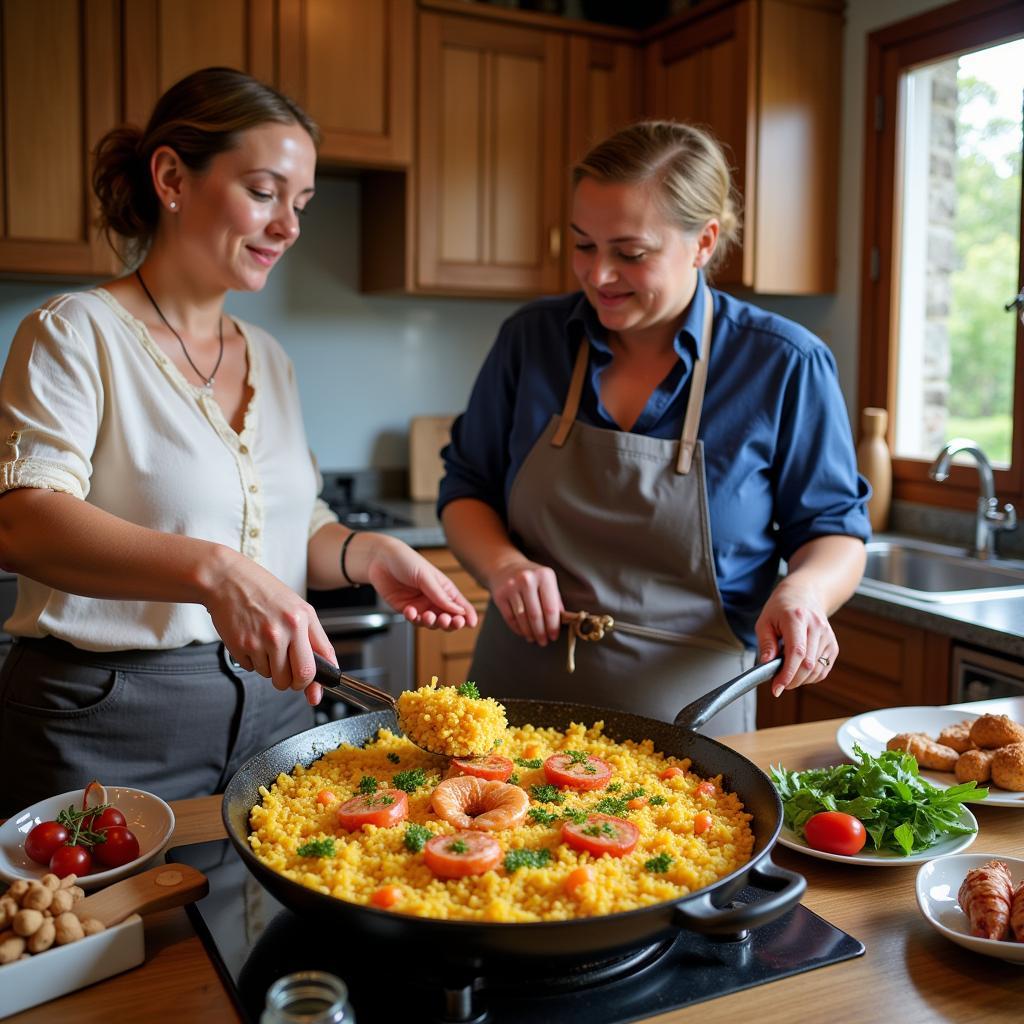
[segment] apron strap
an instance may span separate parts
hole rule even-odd
[[[691,469],[693,454],[696,444],[706,384],[707,368],[710,355],[713,308],[713,298],[707,284],[704,282],[704,311],[702,336],[699,356],[693,367],[691,382],[691,391],[684,419],[676,467],[676,472],[681,475],[687,475]]]
[[[577,415],[580,400],[582,393],[589,357],[589,342],[586,337],[581,337],[579,348],[569,389],[561,415],[559,424],[551,441],[552,445],[556,447],[564,446]]]

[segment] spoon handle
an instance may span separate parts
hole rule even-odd
[[[210,888],[204,873],[186,864],[176,863],[158,866],[120,881],[77,902],[74,909],[80,917],[95,917],[109,927],[117,924],[133,913],[144,914],[185,904],[204,897]]]
[[[389,708],[397,713],[396,701],[392,695],[370,684],[345,674],[324,658],[314,652],[316,667],[315,681],[321,684],[326,691],[349,703],[355,704],[364,709],[370,709],[382,705]]]

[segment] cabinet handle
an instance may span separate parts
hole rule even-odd
[[[549,254],[554,259],[558,259],[561,251],[561,232],[559,227],[554,226],[549,229]]]

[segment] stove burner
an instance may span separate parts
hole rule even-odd
[[[331,508],[339,517],[342,524],[352,529],[380,529],[409,526],[409,521],[378,506],[365,503],[331,503]]]

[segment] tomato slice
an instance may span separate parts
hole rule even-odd
[[[371,794],[360,794],[343,803],[336,812],[338,823],[344,828],[350,831],[357,829],[365,824],[371,824],[381,827],[390,827],[404,820],[408,814],[408,800],[406,792],[396,789],[383,789]]]
[[[494,754],[471,758],[457,758],[452,761],[453,774],[458,774],[476,777],[486,780],[505,782],[510,778],[514,770],[513,761],[508,758]]]
[[[604,788],[610,781],[612,774],[612,767],[605,761],[593,755],[572,751],[553,755],[544,762],[543,768],[548,782],[559,787],[569,787],[579,790],[586,791]]]
[[[481,874],[496,867],[502,858],[502,849],[497,840],[480,832],[467,830],[448,835],[436,836],[427,842],[424,848],[425,863],[436,876],[444,878],[455,878]]]
[[[578,850],[588,852],[598,856],[605,854],[615,857],[620,857],[632,851],[637,844],[640,834],[639,829],[629,821],[617,817],[595,813],[589,815],[582,824],[567,822],[562,826],[562,837],[567,844]]]

